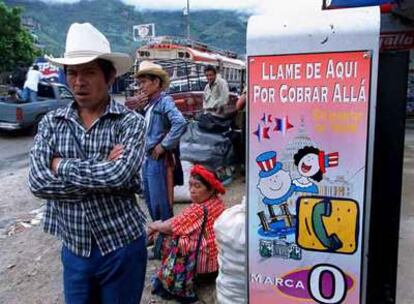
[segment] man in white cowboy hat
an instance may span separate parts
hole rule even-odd
[[[108,92],[116,76],[123,74],[132,66],[132,59],[125,54],[111,52],[110,45],[106,37],[89,23],[80,24],[75,23],[70,26],[66,41],[66,51],[63,58],[49,58],[50,62],[64,67],[68,84],[74,95],[75,101],[65,108],[48,113],[40,123],[30,155],[29,187],[36,196],[47,200],[47,208],[44,224],[44,230],[63,239],[62,256],[65,303],[138,303],[141,298],[145,276],[147,253],[145,245],[145,218],[137,203],[135,194],[140,188],[139,172],[144,154],[145,121],[142,116],[127,109],[110,98]]]
[[[126,105],[132,109],[141,111],[145,118],[147,128],[146,135],[146,154],[143,169],[143,174],[145,191],[144,192],[149,211],[153,221],[162,220],[164,221],[172,217],[172,210],[170,205],[171,197],[168,190],[172,191],[172,186],[168,187],[167,174],[168,166],[171,161],[171,156],[178,145],[180,138],[186,129],[186,120],[177,108],[173,99],[163,91],[169,87],[169,77],[167,72],[163,70],[161,66],[149,61],[144,61],[139,64],[139,69],[136,75],[138,86],[138,96],[128,99]]]

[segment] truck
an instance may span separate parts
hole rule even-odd
[[[37,102],[30,102],[19,100],[13,100],[9,97],[4,96],[0,96],[0,130],[12,131],[15,130],[31,129],[36,130],[37,125],[45,114],[60,107],[65,107],[74,100],[74,97],[70,90],[63,84],[47,82],[40,82],[38,88],[38,98]]]

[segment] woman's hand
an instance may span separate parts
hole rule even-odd
[[[172,234],[172,228],[171,219],[164,221],[159,220],[148,224],[148,229],[147,227],[148,234],[152,234],[158,232],[166,234]]]
[[[148,235],[154,234],[155,233],[159,231],[158,228],[158,227],[162,222],[163,221],[159,220],[148,224],[147,231]]]
[[[157,230],[155,230],[149,226],[147,228],[147,236],[150,237],[157,232],[155,231]]]

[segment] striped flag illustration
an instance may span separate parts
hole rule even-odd
[[[339,152],[334,152],[326,154],[324,151],[320,151],[319,154],[319,165],[322,172],[323,173],[327,172],[326,171],[326,168],[331,167],[337,167],[339,163]]]
[[[265,123],[271,123],[273,121],[272,116],[272,114],[269,114],[263,113],[263,115],[261,119],[261,121],[263,121]]]
[[[282,118],[275,118],[276,127],[272,130],[275,131],[281,131],[284,136],[288,130],[294,127],[289,121],[288,116],[286,116]]]
[[[252,133],[257,136],[259,141],[259,142],[263,139],[269,139],[269,132],[270,128],[268,127],[262,127],[259,123],[257,129],[257,130]]]

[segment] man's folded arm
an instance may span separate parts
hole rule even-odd
[[[93,192],[106,192],[110,189],[118,189],[128,187],[132,178],[139,173],[144,154],[144,145],[145,123],[143,118],[137,114],[132,112],[124,120],[121,128],[122,132],[119,144],[123,145],[123,152],[121,157],[114,161],[107,160],[99,162],[92,160],[68,159],[62,159],[58,165],[57,172],[58,177],[63,179],[65,183],[84,189],[93,189]]]
[[[46,115],[39,124],[38,131],[34,141],[34,144],[30,152],[29,186],[30,189],[35,196],[45,199],[80,199],[86,195],[86,191],[75,186],[66,183],[61,179],[55,176],[51,170],[51,162],[54,156],[53,144],[54,140],[52,130],[53,126],[51,122],[52,115]]]

